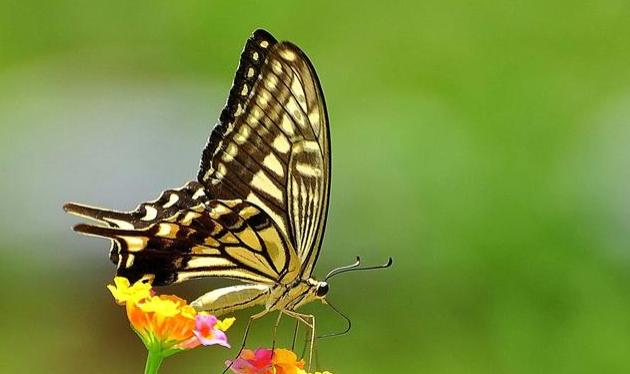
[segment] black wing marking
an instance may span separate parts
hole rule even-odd
[[[142,203],[134,210],[130,212],[122,212],[92,207],[80,204],[69,203],[64,206],[64,210],[75,215],[100,221],[106,223],[111,227],[127,229],[142,229],[147,227],[155,222],[167,220],[171,217],[176,216],[182,209],[198,209],[208,202],[208,197],[206,196],[204,186],[197,182],[192,181],[180,188],[166,190],[155,200]]]
[[[257,29],[250,37],[247,41],[240,58],[239,64],[229,94],[227,102],[220,115],[219,120],[208,139],[207,144],[203,151],[198,177],[200,181],[204,179],[204,175],[209,168],[216,149],[218,149],[224,134],[234,126],[235,119],[241,115],[254,84],[258,81],[261,68],[270,48],[277,43],[276,39],[265,30]]]

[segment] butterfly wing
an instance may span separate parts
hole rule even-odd
[[[242,54],[237,74],[226,105],[203,153],[198,180],[178,189],[165,191],[159,199],[142,204],[133,212],[120,212],[67,203],[65,210],[71,213],[99,221],[107,226],[78,224],[74,229],[85,234],[109,238],[113,242],[110,257],[118,266],[118,274],[133,281],[145,277],[154,278],[153,285],[164,285],[193,278],[218,276],[265,284],[287,283],[299,276],[308,277],[317,258],[325,224],[330,182],[330,151],[327,114],[322,92],[315,72],[307,57],[295,46],[286,42],[279,43],[267,32],[258,29],[249,40]]]
[[[207,203],[208,199],[205,193],[204,186],[196,182],[192,181],[180,188],[166,190],[155,200],[140,204],[136,209],[130,212],[121,212],[71,203],[65,205],[63,209],[72,214],[82,217],[99,221],[105,223],[111,227],[125,229],[144,229],[156,222],[168,220],[178,215],[181,210],[190,209],[198,209]]]
[[[296,261],[291,262],[295,255],[291,246],[285,239],[272,219],[262,209],[242,200],[210,200],[203,204],[175,211],[173,215],[162,215],[151,220],[138,220],[138,212],[143,210],[152,212],[160,207],[161,198],[155,202],[142,204],[136,211],[128,213],[105,210],[69,203],[64,207],[68,212],[100,221],[109,225],[103,226],[82,224],[75,226],[76,232],[111,239],[113,244],[110,257],[118,266],[117,275],[126,277],[132,282],[142,278],[152,279],[153,285],[160,286],[191,279],[206,277],[225,277],[253,283],[272,284],[297,271],[298,265]]]
[[[226,105],[203,153],[198,179],[206,188],[207,195],[228,199],[240,199],[253,203],[267,213],[296,250],[300,260],[302,277],[309,277],[318,256],[325,227],[330,185],[330,150],[328,120],[323,94],[315,71],[305,54],[296,46],[287,42],[278,42],[267,32],[258,29],[249,39],[242,54],[238,70]]]

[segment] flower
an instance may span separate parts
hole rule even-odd
[[[253,351],[248,349],[244,349],[236,360],[232,361],[227,361],[226,365],[230,367],[231,371],[237,374],[308,374],[304,369],[304,360],[297,360],[297,355],[292,351],[285,349],[273,349],[260,348]],[[329,372],[318,372],[314,374],[332,374]]]
[[[182,306],[186,305],[185,301],[175,296],[169,295],[152,296],[138,303],[127,303],[126,306],[128,318],[134,330],[140,337],[148,349],[163,352],[167,356],[180,350],[191,349],[200,344],[193,332],[195,325],[195,317],[182,312]]]
[[[284,349],[275,349],[273,357],[273,364],[276,370],[275,372],[278,374],[297,374],[297,369],[303,369],[304,365],[304,360],[299,360],[298,362],[297,356],[294,352]]]
[[[123,305],[127,302],[135,303],[150,296],[151,294],[151,284],[149,283],[138,281],[131,286],[129,280],[123,277],[114,277],[114,285],[108,285],[107,287],[110,291],[118,304]]]
[[[218,321],[217,317],[207,314],[197,314],[195,321],[195,328],[193,332],[201,344],[206,345],[218,344],[229,348],[230,346],[227,341],[227,337],[223,331],[217,327],[219,321]],[[221,327],[226,327],[224,326],[232,323],[223,323]]]
[[[141,339],[149,351],[153,352],[162,357],[166,357],[181,351],[192,349],[201,345],[212,345],[217,344],[225,347],[229,346],[225,332],[234,322],[235,318],[228,318],[222,321],[204,312],[199,313],[183,299],[173,295],[153,295],[150,284],[138,281],[132,285],[125,277],[116,277],[113,285],[107,285],[118,304],[125,305],[128,319],[133,329]]]
[[[231,371],[237,374],[273,374],[272,361],[272,351],[269,349],[260,348],[255,351],[247,349],[243,349],[238,358],[233,361],[226,361],[226,365],[231,369]]]
[[[226,331],[232,326],[236,319],[233,317],[229,318],[227,318],[223,320],[218,320],[216,326],[216,328],[222,331]]]

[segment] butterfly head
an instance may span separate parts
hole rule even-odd
[[[319,281],[311,278],[307,279],[305,284],[308,288],[308,296],[304,298],[311,301],[314,300],[320,300],[325,303],[325,299],[327,294],[329,290],[329,284],[325,281]]]
[[[323,281],[317,283],[315,293],[316,297],[319,298],[323,299],[325,297],[329,290],[329,286],[327,282]]]

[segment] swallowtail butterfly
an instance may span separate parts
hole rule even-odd
[[[247,41],[226,103],[203,151],[197,179],[177,189],[166,190],[157,200],[142,203],[132,212],[120,212],[71,203],[63,207],[69,213],[97,221],[100,224],[78,224],[73,229],[79,233],[111,239],[110,259],[117,265],[117,275],[131,280],[149,279],[155,287],[197,278],[221,277],[239,280],[244,284],[213,290],[191,303],[197,309],[220,315],[257,305],[264,305],[263,311],[251,318],[257,318],[271,311],[278,310],[305,323],[314,331],[314,317],[295,312],[299,306],[317,299],[324,301],[328,288],[327,282],[314,280],[311,275],[319,254],[325,227],[329,200],[331,165],[329,123],[322,89],[312,64],[304,53],[291,42],[279,42],[265,30],[256,30]]]

